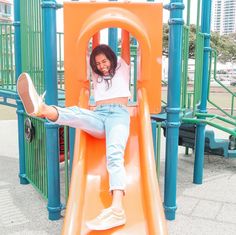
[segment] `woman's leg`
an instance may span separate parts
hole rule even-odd
[[[43,104],[40,110],[41,115],[49,120],[59,124],[66,125],[82,129],[90,133],[96,133],[104,135],[104,124],[105,122],[106,138],[107,164],[107,168],[109,173],[110,183],[110,189],[113,193],[113,199],[112,206],[117,207],[121,207],[121,200],[120,200],[123,196],[123,192],[126,184],[124,162],[124,153],[129,133],[129,129],[130,119],[128,111],[118,106],[114,107],[112,111],[107,116],[103,118],[95,112],[77,107],[62,108],[54,106],[50,106]]]
[[[59,124],[63,125],[67,125],[71,127],[79,128],[96,137],[100,138],[104,137],[104,126],[103,122],[104,122],[103,118],[96,112],[95,112],[77,107],[64,108],[60,108],[55,106],[49,106],[43,103],[43,97],[39,96],[30,77],[28,73],[22,73],[19,77],[17,83],[17,90],[23,104],[28,115],[41,117],[45,117],[50,121]]]
[[[123,204],[124,190],[118,190],[114,189],[112,192],[112,202],[111,207],[116,209],[119,210],[123,209]]]
[[[42,118],[46,118],[51,121],[54,122],[58,119],[58,116],[59,114],[57,110],[56,106],[51,106],[47,105],[44,103],[43,102],[40,106],[40,110],[38,114],[37,115],[37,116]]]
[[[126,146],[129,134],[130,119],[128,111],[117,106],[117,113],[115,109],[111,115],[109,115],[105,122],[106,139],[107,163],[107,167],[109,174],[110,189],[113,197],[111,206],[118,209],[123,209],[123,204],[122,202],[126,185],[126,176],[124,164],[124,153]]]
[[[104,210],[94,219],[86,223],[88,227],[92,230],[103,230],[108,229],[125,224],[126,222],[126,218],[125,213],[123,209],[123,200],[126,183],[126,180],[124,164],[124,153],[127,141],[129,134],[129,129],[130,119],[129,114],[127,110],[118,106],[109,108],[109,113],[105,121],[106,143],[107,164],[107,168],[109,173],[109,178],[110,190],[112,193],[112,202],[110,207]]]
[[[78,128],[97,138],[104,138],[105,136],[104,117],[100,115],[99,114],[98,112],[86,109],[80,108],[76,106],[63,108],[56,106],[50,106],[43,103],[40,108],[40,112],[41,113],[36,116],[47,118],[50,122],[61,125],[66,125],[71,127]]]

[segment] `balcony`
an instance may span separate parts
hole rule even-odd
[[[12,21],[12,15],[10,14],[0,12],[0,21],[8,21],[6,22]]]

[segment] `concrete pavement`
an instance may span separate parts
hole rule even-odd
[[[192,184],[193,166],[194,157],[190,152],[189,156],[184,155],[184,148],[179,147],[178,176],[178,180],[177,201],[178,207],[176,215],[176,220],[168,222],[169,235],[231,235],[236,234],[236,159],[227,159],[217,156],[205,156],[204,182],[201,186]],[[48,221],[47,204],[31,185],[20,185],[18,177],[18,154],[17,123],[15,109],[0,105],[0,234],[7,235],[55,235],[60,234],[63,222],[63,218],[58,221]],[[164,137],[162,143],[162,150],[160,186],[162,193],[163,191],[164,159],[165,154]]]

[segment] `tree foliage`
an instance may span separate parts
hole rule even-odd
[[[222,62],[228,62],[228,61],[232,62],[236,62],[236,33],[227,35],[219,35],[219,33],[213,32],[211,32],[211,47],[217,51],[218,56],[218,60]],[[189,56],[190,58],[194,58],[195,49],[196,33],[196,26],[194,25],[190,25],[189,40]],[[168,24],[164,24],[163,27],[163,55],[168,55],[168,46],[169,28]]]
[[[211,47],[215,49],[217,52],[218,56],[218,60],[222,61],[223,62],[236,62],[236,34],[220,35],[219,34],[219,33],[212,32],[211,37]]]

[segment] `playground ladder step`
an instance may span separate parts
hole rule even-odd
[[[236,149],[234,150],[228,150],[228,157],[231,158],[236,158]]]
[[[205,133],[205,153],[209,153],[211,154],[218,155],[226,157],[232,157],[232,158],[236,157],[236,150],[229,150],[229,140],[227,139],[219,139],[215,137],[215,132],[212,130],[206,130]],[[182,123],[179,129],[179,145],[195,149],[195,141],[196,125],[194,124],[190,124]],[[152,119],[156,120],[157,121],[165,121],[166,119],[166,113],[164,112],[165,113],[160,113],[156,115],[152,115]],[[162,127],[164,131],[164,136],[166,136],[166,128],[164,124]]]
[[[227,139],[219,139],[215,138],[215,134],[214,131],[210,130],[207,130],[205,133],[205,141],[206,147],[210,148],[210,152],[214,154],[214,153],[216,154],[223,153],[219,155],[223,155],[224,157],[228,157],[228,152],[229,140]]]

